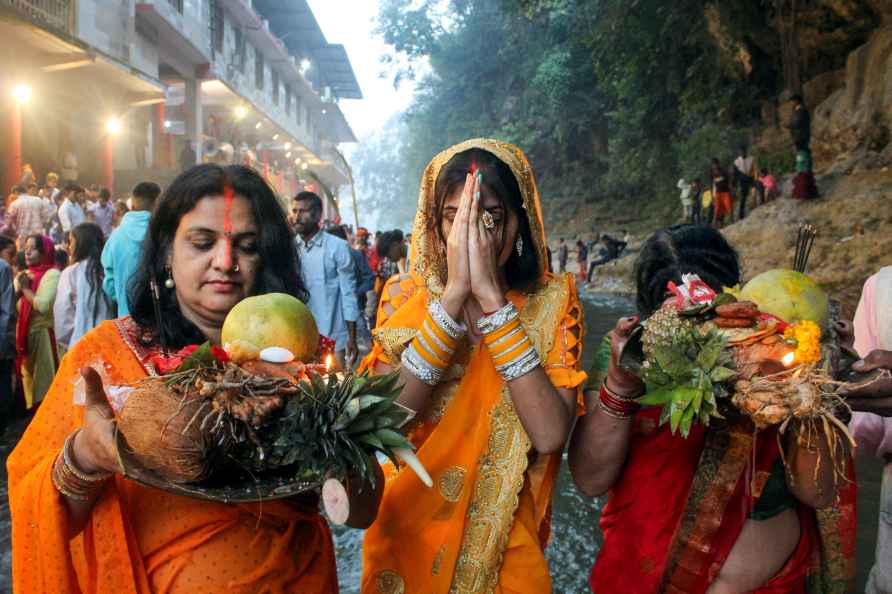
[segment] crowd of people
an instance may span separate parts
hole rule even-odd
[[[691,179],[681,178],[677,184],[684,222],[720,228],[732,222],[745,219],[749,210],[772,201],[781,195],[781,189],[775,172],[766,167],[759,167],[756,159],[745,145],[741,145],[733,162],[729,167],[725,167],[718,158],[712,158],[705,176],[696,176]],[[801,95],[791,97],[792,111],[788,124],[795,161],[795,173],[792,179],[791,198],[805,200],[817,198],[819,194],[814,177],[811,147],[811,117]]]
[[[477,138],[447,149],[433,159],[423,174],[413,235],[324,225],[321,197],[309,191],[295,195],[286,214],[264,178],[248,167],[205,164],[186,169],[166,190],[136,186],[131,207],[107,240],[99,222],[78,222],[64,239],[69,267],[62,267],[47,229],[0,238],[0,281],[15,279],[1,294],[19,302],[17,309],[0,310],[0,321],[18,316],[14,349],[33,357],[21,367],[33,378],[42,364],[43,403],[8,462],[13,535],[13,579],[16,592],[141,592],[337,592],[336,551],[316,495],[237,505],[175,495],[123,477],[116,452],[115,423],[106,392],[148,376],[159,353],[207,341],[219,346],[224,318],[245,297],[276,291],[305,300],[345,366],[356,365],[364,331],[376,329],[359,369],[375,374],[399,373],[402,390],[397,401],[415,414],[405,432],[434,481],[430,489],[406,467],[385,463],[376,488],[347,481],[348,525],[364,529],[362,593],[489,591],[537,594],[553,591],[544,549],[549,540],[551,498],[565,447],[573,480],[586,496],[609,494],[600,525],[605,536],[589,579],[594,593],[803,593],[815,583],[828,592],[848,592],[854,577],[854,493],[857,482],[837,481],[826,438],[796,439],[800,425],[755,431],[749,418],[737,415],[707,426],[696,425],[685,438],[660,421],[660,409],[639,402],[650,387],[617,360],[640,321],[662,307],[669,288],[693,273],[716,292],[741,282],[737,252],[714,227],[688,224],[662,229],[643,242],[636,264],[636,316],[621,319],[603,341],[591,370],[582,370],[584,324],[575,275],[564,273],[570,250],[562,238],[558,245],[559,274],[553,273],[532,166],[520,149],[504,142]],[[891,276],[885,268],[866,288],[851,337],[863,358],[856,368],[892,367]],[[892,381],[886,376],[848,394],[857,438],[887,456],[892,438]],[[871,594],[891,591],[889,516],[884,516],[877,565],[872,574]],[[623,241],[601,237],[601,261],[621,253]],[[589,275],[588,245],[579,241],[581,274]],[[84,403],[75,402],[73,385],[85,383]],[[130,315],[95,325],[116,310]],[[839,463],[850,473],[850,450]],[[101,359],[103,374],[85,365]]]
[[[0,424],[4,425],[14,414],[32,411],[37,407],[50,387],[62,357],[85,334],[104,320],[127,314],[127,303],[123,284],[133,273],[137,265],[146,224],[160,188],[154,183],[138,184],[129,200],[114,202],[109,189],[93,185],[85,188],[52,172],[46,173],[44,185],[37,185],[35,173],[30,165],[24,165],[21,183],[14,186],[0,210],[0,334],[5,341],[0,353]],[[142,235],[128,239],[129,222],[136,218],[143,218]],[[116,275],[120,280],[115,288]]]

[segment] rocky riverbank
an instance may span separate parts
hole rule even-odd
[[[747,218],[724,228],[723,232],[740,253],[745,281],[763,270],[791,266],[799,225],[807,223],[814,225],[819,231],[810,258],[808,273],[833,296],[841,301],[845,315],[853,315],[863,282],[880,267],[892,264],[892,168],[885,166],[878,169],[861,169],[856,166],[852,172],[830,172],[817,178],[822,198],[806,202],[783,198],[753,210]],[[599,268],[587,290],[601,292],[633,292],[633,266],[642,237],[631,245],[625,256],[614,262]]]

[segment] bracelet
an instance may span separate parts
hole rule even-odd
[[[489,350],[494,364],[497,371],[507,383],[530,372],[540,365],[540,359],[519,319],[519,314],[515,306],[510,302],[505,306],[492,314],[486,316],[477,321],[477,325],[484,335],[483,342]]]
[[[608,388],[605,381],[601,385],[599,393],[599,397],[598,406],[601,411],[613,418],[623,420],[632,418],[640,407],[640,405],[632,399],[621,397]]]
[[[411,343],[401,356],[402,365],[419,380],[433,387],[438,384],[466,330],[465,326],[453,320],[438,301],[433,301],[428,307],[428,312]]]
[[[71,461],[71,451],[73,440],[79,431],[78,429],[66,438],[62,451],[58,454],[54,463],[51,478],[54,486],[61,494],[74,500],[85,501],[92,499],[101,491],[105,482],[113,474],[107,472],[88,474],[77,468]]]
[[[485,316],[476,321],[479,330],[484,334],[488,334],[503,326],[509,321],[518,317],[518,313],[516,308],[513,303],[509,301],[506,305],[501,308],[494,313]]]

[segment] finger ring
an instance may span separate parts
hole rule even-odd
[[[487,230],[491,230],[495,228],[495,222],[492,216],[488,211],[484,211],[481,218],[484,226]]]

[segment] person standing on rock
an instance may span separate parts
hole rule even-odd
[[[748,154],[746,146],[741,145],[739,149],[739,153],[734,162],[734,174],[737,184],[739,199],[739,203],[738,220],[743,220],[746,216],[747,203],[751,191],[753,187],[756,175],[756,169],[754,157]]]
[[[559,273],[564,274],[565,273],[569,257],[569,249],[563,237],[559,239],[558,249]]]
[[[711,162],[711,169],[710,174],[712,178],[712,182],[714,215],[714,221],[717,228],[724,226],[726,215],[729,219],[733,218],[733,214],[731,188],[728,173],[721,165],[717,158],[713,158]]]
[[[797,94],[791,98],[793,105],[793,111],[791,119],[787,126],[790,130],[794,146],[797,153],[801,151],[810,152],[811,128],[811,117],[809,112],[804,103],[802,96]]]

